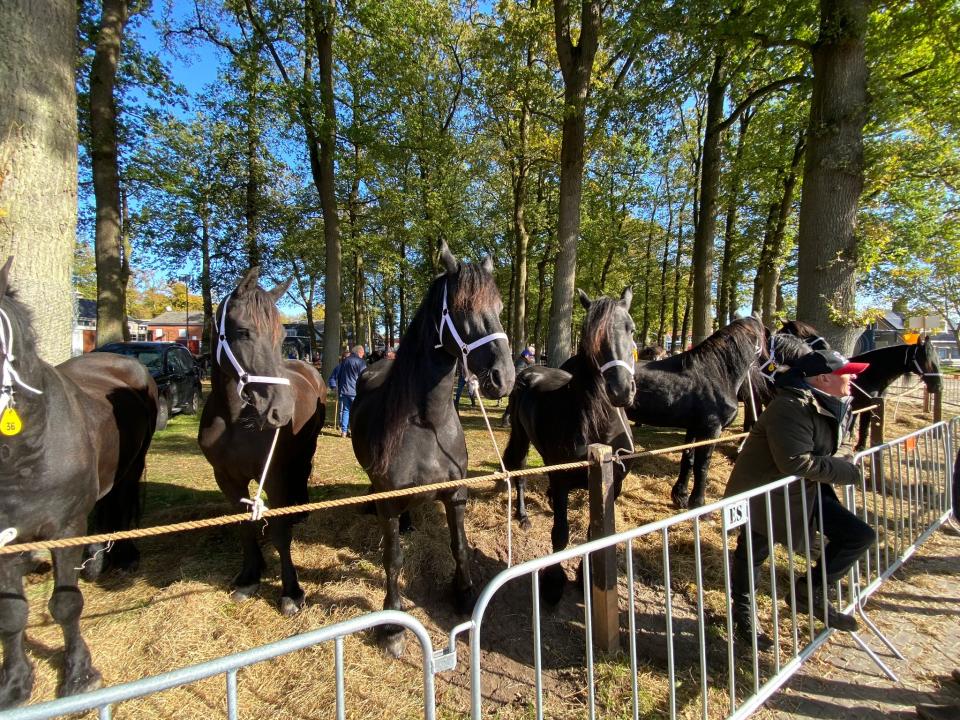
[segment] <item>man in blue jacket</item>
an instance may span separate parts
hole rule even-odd
[[[357,380],[367,367],[366,363],[363,359],[365,352],[363,346],[358,344],[353,347],[351,354],[344,358],[331,375],[329,382],[330,387],[338,389],[338,395],[340,410],[339,420],[342,437],[349,437],[349,426],[350,410],[356,395]]]

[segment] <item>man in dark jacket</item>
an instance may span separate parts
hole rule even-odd
[[[790,516],[786,514],[783,490],[771,493],[773,538],[767,536],[766,502],[762,495],[750,500],[754,577],[759,577],[759,567],[770,554],[771,541],[786,544],[788,523],[795,549],[803,546],[805,525],[812,536],[817,510],[817,488],[821,494],[823,513],[821,532],[829,542],[813,572],[814,614],[833,628],[849,631],[857,630],[856,618],[839,613],[830,603],[824,619],[821,563],[825,564],[827,587],[842,577],[877,538],[872,528],[842,506],[832,486],[859,483],[860,473],[848,448],[841,450],[849,406],[851,379],[868,367],[866,363],[852,363],[833,350],[817,350],[796,360],[791,368],[777,378],[777,396],[759,418],[738,457],[725,491],[726,498],[793,474],[804,479],[807,512],[804,517],[801,482],[788,485]],[[749,571],[746,530],[744,525],[732,561],[732,599],[736,635],[745,641],[752,637],[753,618],[750,611]],[[808,597],[805,577],[797,582],[797,608],[806,612]],[[758,632],[758,647],[769,648],[770,639]]]
[[[357,379],[366,369],[367,365],[363,358],[365,353],[363,345],[357,345],[352,348],[352,353],[343,359],[332,374],[329,383],[331,387],[336,387],[338,392],[340,415],[339,419],[342,438],[349,436],[349,422],[352,403],[356,396]]]

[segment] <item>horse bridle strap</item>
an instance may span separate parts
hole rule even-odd
[[[912,361],[917,370],[918,375],[922,377],[926,377],[930,376],[937,377],[942,377],[944,373],[925,372],[916,359],[918,350],[914,350]],[[913,348],[918,348],[918,345],[914,345]]]
[[[627,369],[632,374],[635,369],[635,365],[619,359],[615,359],[603,364],[600,368],[600,374],[604,373],[608,369],[617,366],[621,366]]]
[[[0,412],[6,409],[13,397],[14,385],[36,394],[42,394],[41,390],[33,387],[23,381],[13,366],[15,359],[13,348],[13,328],[9,317],[4,310],[0,307],[0,355],[4,360],[2,370],[0,374]]]
[[[224,299],[222,312],[218,330],[218,341],[216,356],[217,363],[222,365],[221,358],[221,351],[224,351],[238,374],[237,392],[241,399],[244,386],[252,383],[290,385],[290,379],[282,377],[251,375],[245,371],[232,351],[226,338],[226,327],[227,307],[229,299],[229,295]]]
[[[462,364],[464,376],[468,378],[472,376],[467,363],[468,353],[484,345],[499,339],[508,340],[508,336],[502,332],[491,333],[467,344],[463,341],[454,324],[447,305],[447,287],[445,282],[444,287],[441,319],[438,328],[439,342],[435,347],[443,347],[443,331],[445,326],[449,328],[450,333],[459,348],[462,355]]]

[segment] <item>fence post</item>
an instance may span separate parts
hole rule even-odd
[[[942,389],[934,394],[933,407],[933,422],[941,422],[943,413],[942,412],[943,392]]]
[[[870,445],[871,447],[883,444],[884,440],[885,410],[885,399],[882,397],[878,397],[873,399],[877,407],[870,411],[871,415],[870,420]]]
[[[617,580],[617,556],[616,545],[591,554],[591,588],[593,629],[595,644],[602,652],[614,652],[619,649],[619,614]],[[590,519],[589,524],[589,534],[591,540],[615,534],[615,529],[612,447],[601,444],[591,444],[588,449],[588,459],[595,464],[590,466],[588,482]]]
[[[930,394],[928,389],[924,386],[923,395],[923,405],[922,412],[925,414],[930,412]]]

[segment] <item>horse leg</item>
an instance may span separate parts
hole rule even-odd
[[[695,508],[702,507],[705,502],[705,493],[707,481],[707,475],[712,455],[715,445],[708,445],[697,448],[694,453],[694,462],[693,466],[694,478],[694,482],[691,495],[688,504],[689,508]],[[718,432],[714,437],[720,436]]]
[[[378,502],[378,511],[383,537],[383,561],[386,577],[386,593],[383,606],[385,610],[402,610],[402,605],[399,584],[399,578],[402,567],[402,549],[399,536],[399,520],[397,516],[390,517],[386,516],[386,508]],[[382,649],[396,659],[404,653],[403,627],[395,625],[379,625],[376,631],[377,640]]]
[[[450,534],[452,554],[456,565],[453,587],[455,606],[458,613],[469,614],[472,610],[477,598],[470,572],[469,547],[464,528],[464,514],[467,497],[467,488],[460,488],[442,497],[445,509]]]
[[[551,495],[553,499],[554,522],[551,533],[552,547],[554,552],[564,549],[569,541],[568,504],[569,486],[561,480],[550,477],[550,483]],[[541,595],[545,602],[554,605],[558,603],[562,596],[567,579],[563,567],[558,563],[544,569],[541,576]]]
[[[516,499],[517,503],[516,514],[516,518],[522,530],[529,530],[532,526],[526,510],[525,499],[525,494],[526,482],[525,478],[518,478],[515,480],[516,486]]]
[[[29,699],[33,684],[34,675],[33,668],[28,660],[24,649],[23,640],[28,614],[28,604],[23,592],[22,573],[21,562],[17,556],[8,556],[0,560],[0,638],[3,648],[3,664],[0,673],[0,708],[6,708],[18,705]]]
[[[869,424],[872,417],[873,411],[867,411],[860,415],[858,424],[858,438],[854,450],[859,452],[865,449],[869,435]]]
[[[671,498],[676,508],[681,509],[686,509],[688,505],[688,501],[689,497],[687,489],[689,475],[693,462],[693,449],[682,450],[681,460],[678,478],[671,490]],[[694,431],[688,430],[685,437],[685,444],[688,444],[694,440]]]
[[[515,417],[511,425],[510,437],[504,453],[504,465],[509,470],[521,469],[529,452],[530,440],[519,418]],[[525,507],[525,494],[526,480],[519,477],[516,481],[517,495],[517,501],[516,518],[523,530],[530,530],[531,524]]]
[[[61,681],[57,689],[57,695],[61,697],[86,692],[100,687],[102,680],[100,673],[93,666],[89,650],[81,635],[79,622],[84,603],[78,584],[78,567],[83,553],[83,547],[74,547],[52,550],[55,586],[48,604],[49,613],[61,627],[64,638],[64,661]]]
[[[265,565],[257,534],[257,528],[259,524],[251,521],[243,521],[239,528],[243,559],[242,568],[232,581],[233,590],[230,596],[231,600],[238,602],[244,601],[256,595],[259,589],[261,575]]]
[[[295,615],[305,606],[305,595],[298,581],[297,569],[292,560],[291,549],[293,524],[288,518],[280,517],[270,524],[271,539],[278,553],[281,563],[281,595],[279,606],[281,613],[288,617]]]

